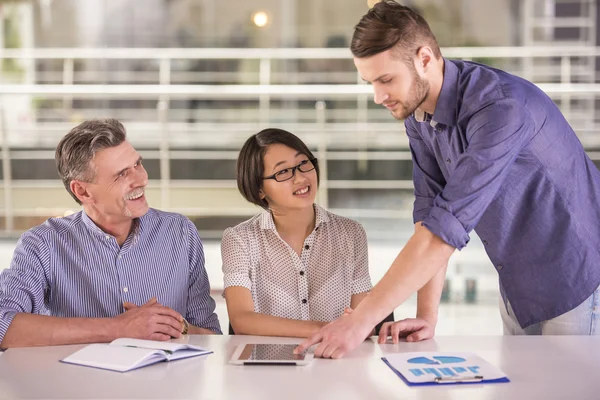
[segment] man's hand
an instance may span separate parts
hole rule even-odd
[[[294,352],[298,354],[303,352],[311,346],[315,344],[320,343],[315,349],[314,354],[317,357],[338,359],[342,357],[347,353],[355,349],[368,335],[372,328],[368,325],[354,319],[351,312],[346,313],[336,320],[326,325],[316,333],[296,347]]]
[[[145,304],[139,307],[132,303],[126,302],[123,305],[125,312],[119,316],[115,317],[117,337],[125,337],[163,341],[181,337],[183,328],[183,317],[177,312],[158,303],[156,298],[153,298]]]
[[[354,310],[350,307],[346,307],[344,310],[344,314],[342,315],[346,316],[350,315],[353,311]],[[365,340],[374,335],[375,335],[376,331],[376,327],[374,327],[365,339]]]
[[[380,329],[378,343],[382,344],[386,343],[388,337],[391,336],[393,344],[397,344],[399,342],[399,338],[405,337],[407,342],[413,342],[420,341],[432,338],[435,333],[435,326],[424,319],[418,318],[409,318],[400,321],[384,323]]]

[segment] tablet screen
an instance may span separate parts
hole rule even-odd
[[[294,354],[293,351],[297,346],[297,344],[246,344],[239,355],[238,360],[243,361],[301,361],[305,359],[306,353],[300,354]]]

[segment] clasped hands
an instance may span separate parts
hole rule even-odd
[[[142,306],[138,306],[129,302],[124,302],[123,305],[125,312],[115,317],[114,321],[116,337],[125,337],[142,339],[163,341],[181,337],[185,329],[185,319],[180,313],[168,307],[162,305],[158,302],[156,296]]]

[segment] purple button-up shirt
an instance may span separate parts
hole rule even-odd
[[[600,172],[587,155],[576,135],[552,100],[534,84],[505,72],[474,63],[445,59],[443,87],[433,116],[417,112],[405,121],[413,159],[413,177],[415,189],[414,222],[422,221],[423,225],[451,245],[461,250],[469,241],[469,233],[474,229],[481,239],[492,262],[498,271],[503,297],[509,300],[519,323],[523,327],[561,315],[582,303],[600,284]]]
[[[135,221],[135,228],[121,247],[114,237],[105,233],[82,211],[64,218],[53,218],[23,234],[16,247],[11,266],[0,273],[0,342],[17,313],[33,313],[64,317],[114,317],[123,312],[123,302],[127,301],[141,306],[155,296],[160,303],[177,311],[193,325],[221,333],[218,318],[215,312],[215,302],[211,297],[202,244],[196,228],[190,220],[182,215],[150,209],[145,215]]]

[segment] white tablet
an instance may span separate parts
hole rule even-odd
[[[232,356],[230,362],[239,365],[307,365],[313,358],[313,353],[294,354],[293,351],[297,346],[297,344],[242,344],[237,347]]]

